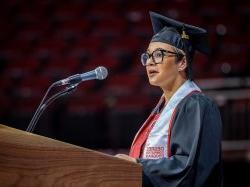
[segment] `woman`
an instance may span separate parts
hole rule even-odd
[[[219,112],[215,103],[201,92],[199,88],[192,80],[192,60],[195,49],[203,53],[208,53],[207,32],[203,29],[182,23],[152,12],[150,12],[151,19],[155,35],[153,36],[146,53],[142,54],[141,60],[146,69],[150,85],[161,87],[163,94],[159,102],[137,134],[132,144],[129,156],[118,153],[117,157],[141,164],[143,169],[143,186],[188,186],[192,187],[205,186],[213,187],[222,185],[221,168],[221,121]]]

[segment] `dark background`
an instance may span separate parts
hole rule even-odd
[[[184,22],[202,27],[208,30],[211,47],[211,54],[206,58],[200,54],[196,55],[193,66],[195,79],[205,93],[214,98],[220,107],[223,123],[223,151],[225,186],[245,186],[249,185],[250,139],[250,75],[250,52],[249,33],[250,5],[248,0],[207,0],[203,1],[193,0],[158,0],[134,1],[116,0],[101,1],[59,0],[27,1],[15,0],[3,0],[0,7],[0,123],[25,130],[48,87],[54,82],[70,75],[89,71],[100,65],[107,67],[109,71],[109,75],[106,80],[83,82],[74,93],[59,99],[47,109],[38,122],[35,133],[63,141],[115,155],[119,152],[127,153],[135,134],[155,105],[161,94],[159,89],[149,86],[144,68],[140,63],[140,54],[145,51],[153,33],[149,16],[149,11],[154,11]]]

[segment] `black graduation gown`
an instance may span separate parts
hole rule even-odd
[[[203,94],[196,92],[184,98],[177,106],[173,124],[172,125],[170,141],[171,154],[170,158],[163,158],[154,160],[152,159],[144,159],[138,158],[137,161],[143,166],[143,186],[146,187],[150,186],[159,187],[165,186],[168,187],[186,186],[184,187],[213,187],[222,186],[221,161],[221,145],[222,125],[219,111],[216,104],[209,98]]]

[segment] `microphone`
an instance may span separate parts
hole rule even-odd
[[[108,72],[106,68],[102,66],[100,66],[95,69],[91,71],[85,73],[73,75],[65,79],[60,80],[55,83],[55,86],[58,86],[70,84],[77,84],[84,81],[91,80],[95,79],[102,80],[106,78],[108,74]]]

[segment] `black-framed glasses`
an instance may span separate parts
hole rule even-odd
[[[168,54],[177,55],[177,53],[175,52],[170,51],[163,49],[158,49],[154,50],[150,55],[148,52],[143,53],[141,56],[141,62],[143,66],[147,66],[150,58],[152,57],[153,62],[156,64],[162,63],[163,61],[164,56],[171,56]]]

